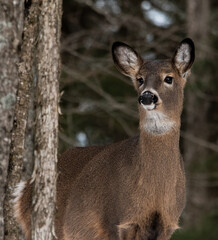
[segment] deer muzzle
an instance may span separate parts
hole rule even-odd
[[[144,91],[146,92],[142,92],[144,93],[138,98],[139,104],[147,105],[156,104],[158,101],[158,97],[153,93],[149,91]]]

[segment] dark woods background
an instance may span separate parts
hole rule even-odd
[[[170,58],[179,42],[186,37],[190,37],[194,40],[196,47],[196,60],[192,69],[192,74],[187,82],[185,93],[184,111],[182,117],[181,142],[181,150],[184,156],[187,178],[187,206],[181,218],[182,229],[177,231],[173,236],[173,240],[217,240],[218,232],[218,127],[218,26],[218,0],[150,0],[146,1],[140,0],[63,0],[63,14],[61,48],[62,60],[62,68],[60,84],[61,95],[60,106],[62,113],[59,118],[59,154],[73,146],[102,145],[121,140],[138,134],[138,123],[137,96],[130,79],[123,76],[115,69],[111,56],[111,46],[114,41],[122,41],[132,46],[146,59],[165,58]],[[0,195],[3,199],[6,179],[9,147],[18,77],[17,72],[17,64],[19,60],[19,44],[23,30],[23,1],[6,1],[0,1],[0,59],[4,59],[0,63],[0,119],[2,127],[0,129]],[[27,179],[32,173],[35,126],[35,96],[36,80],[34,76],[33,83],[25,143],[24,162],[22,178]],[[0,201],[0,240],[3,235],[3,206]],[[31,66],[35,76],[36,66]]]
[[[217,66],[218,54],[218,2],[214,0],[195,0],[191,1],[155,0],[146,1],[138,0],[133,1],[119,0],[65,0],[63,5],[62,64],[61,90],[63,94],[61,100],[62,115],[60,117],[60,153],[72,146],[81,146],[111,143],[138,134],[138,119],[136,94],[129,79],[122,76],[115,68],[112,62],[110,48],[113,41],[123,41],[134,47],[145,59],[164,58],[171,57],[178,43],[184,38],[188,36],[194,40],[196,45],[196,60],[186,87],[184,109],[182,119],[182,128],[181,147],[185,162],[188,181],[188,199],[187,206],[181,221],[182,229],[175,234],[173,239],[200,240],[217,240],[218,206],[218,148],[217,144],[218,138],[218,70]]]

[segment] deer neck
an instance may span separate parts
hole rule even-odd
[[[140,140],[139,142],[140,146],[140,150],[141,154],[145,154],[147,151],[150,155],[150,152],[158,153],[161,149],[162,153],[164,152],[172,152],[172,149],[176,149],[179,150],[179,146],[180,130],[178,129],[174,129],[169,132],[165,134],[157,135],[153,135],[144,131],[140,131]]]
[[[148,132],[144,129],[140,128],[139,149],[139,153],[141,164],[139,165],[148,164],[155,165],[159,164],[159,166],[163,164],[173,164],[172,162],[177,160],[180,156],[179,144],[180,134],[180,124],[176,124],[174,128],[167,132],[163,134],[159,134],[155,135]]]
[[[152,135],[144,131],[140,132],[139,143],[139,156],[138,163],[135,168],[137,176],[138,182],[138,186],[141,187],[151,185],[153,189],[160,189],[162,185],[164,190],[169,182],[174,183],[176,180],[176,176],[175,171],[177,173],[180,160],[179,139],[179,129],[173,129],[172,131],[164,135]],[[151,193],[155,190],[151,190]]]
[[[160,112],[151,112],[139,111],[140,121],[139,126],[140,124],[140,142],[139,140],[140,148],[140,155],[142,159],[144,155],[146,157],[151,156],[156,162],[159,158],[159,155],[162,159],[164,157],[168,158],[173,155],[178,155],[179,151],[180,127],[180,114],[178,114],[172,118],[167,115]],[[177,112],[180,113],[181,111]]]

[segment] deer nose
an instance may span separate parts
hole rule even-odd
[[[158,100],[158,97],[156,95],[149,91],[145,91],[138,99],[138,100],[140,104],[149,105],[153,103],[156,104]]]

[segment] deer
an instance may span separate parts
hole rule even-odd
[[[122,42],[115,42],[112,46],[112,55],[115,66],[123,74],[131,79],[138,95],[136,101],[139,113],[139,132],[138,136],[104,146],[73,147],[62,154],[58,161],[57,197],[56,201],[57,211],[55,218],[55,224],[57,239],[66,240],[166,240],[170,239],[174,231],[179,228],[179,220],[186,203],[186,186],[184,164],[179,148],[181,116],[183,106],[184,88],[195,58],[195,51],[194,42],[189,38],[185,38],[178,46],[170,59],[145,60],[130,46]],[[16,191],[15,208],[15,217],[23,230],[27,239],[31,239],[31,205],[34,180],[30,179],[20,183]]]

